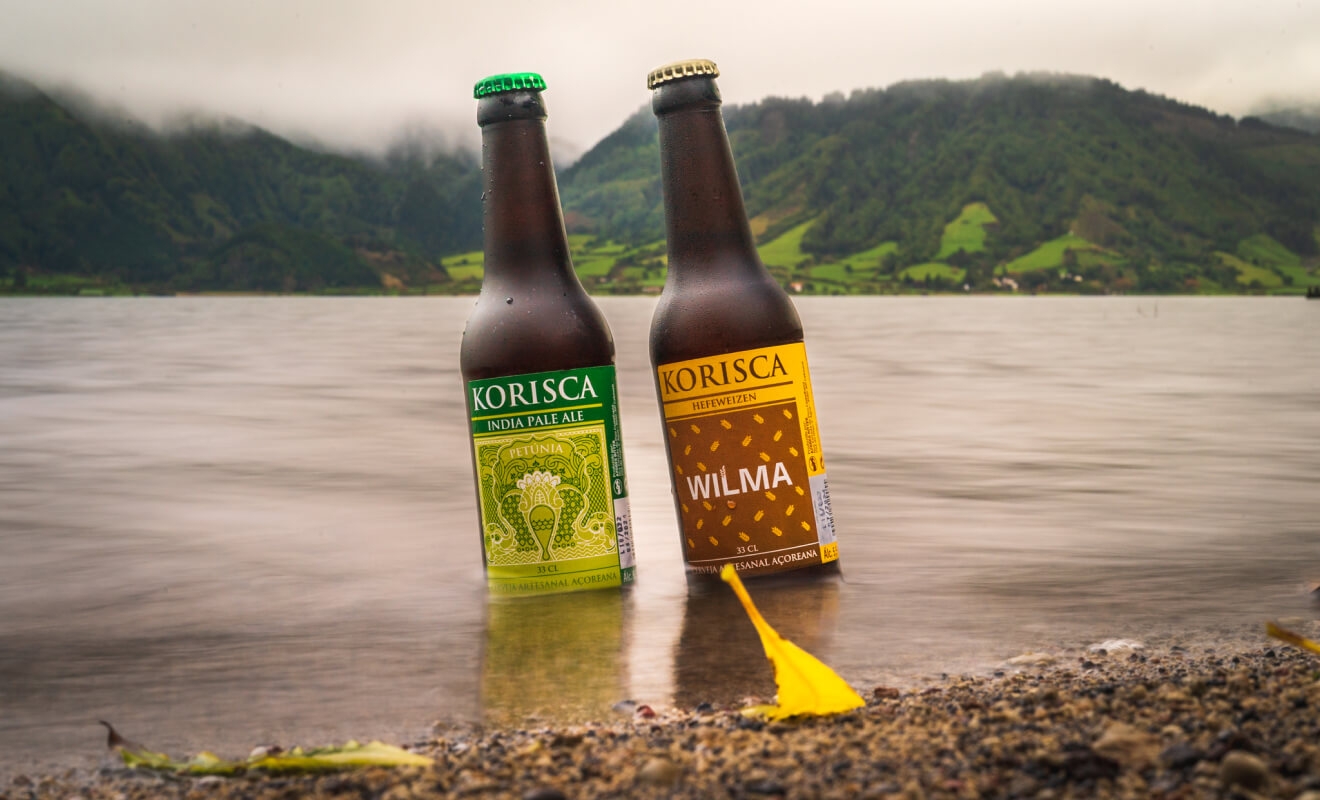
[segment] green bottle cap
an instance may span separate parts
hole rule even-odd
[[[547,88],[545,82],[540,74],[528,72],[493,75],[477,82],[474,88],[474,98],[478,99],[491,94],[512,91],[543,91]]]

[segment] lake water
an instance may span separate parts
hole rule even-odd
[[[625,595],[605,591],[516,604],[485,602],[456,347],[472,298],[0,299],[0,766],[0,772],[98,763],[104,718],[158,750],[243,755],[254,743],[325,743],[372,736],[412,742],[440,723],[528,723],[605,716],[624,697],[660,707],[773,695],[772,678],[750,626],[725,592],[687,594],[645,345],[653,299],[603,298],[618,346],[626,457],[637,540],[639,584]],[[770,622],[860,687],[916,684],[937,673],[985,672],[1020,652],[1076,647],[1113,637],[1194,644],[1254,639],[1269,616],[1317,616],[1306,589],[1320,574],[1320,303],[1280,298],[801,298],[846,582],[752,591]]]

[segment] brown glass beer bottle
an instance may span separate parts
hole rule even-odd
[[[530,594],[619,586],[634,581],[634,559],[619,417],[613,340],[603,315],[587,295],[573,270],[545,129],[544,80],[534,72],[492,76],[474,87],[482,135],[484,270],[482,288],[463,335],[460,357],[472,441],[484,564],[491,593]]]
[[[838,573],[838,552],[800,320],[787,294],[765,269],[756,251],[720,110],[716,64],[705,60],[677,62],[652,71],[647,80],[658,121],[668,244],[668,275],[653,318],[650,341],[688,578],[717,575],[724,563],[732,563],[741,575],[757,576],[799,570],[799,574]]]

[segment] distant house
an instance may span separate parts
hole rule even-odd
[[[804,285],[802,282],[791,282],[788,287],[794,292],[799,293],[803,291]]]

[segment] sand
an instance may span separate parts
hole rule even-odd
[[[582,726],[437,732],[408,748],[435,758],[432,768],[382,769],[314,776],[180,777],[114,767],[49,776],[17,776],[3,791],[3,797],[99,800],[316,797],[379,800],[438,797],[519,798],[534,800],[617,797],[768,798],[1276,798],[1320,800],[1320,657],[1280,644],[1227,648],[1132,650],[1117,642],[1112,651],[1024,654],[991,677],[941,676],[924,689],[865,687],[867,707],[834,717],[771,724],[707,704],[655,713],[648,707]]]

